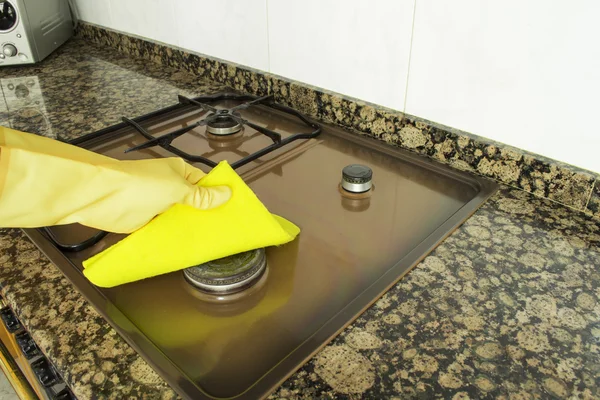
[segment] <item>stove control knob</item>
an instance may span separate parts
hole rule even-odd
[[[26,358],[30,359],[40,354],[40,353],[35,343],[27,332],[23,332],[16,335],[15,338],[17,343],[21,349]]]
[[[44,387],[49,387],[53,385],[58,382],[58,380],[50,365],[46,359],[42,358],[32,363],[31,364],[32,369],[39,381]]]
[[[65,387],[65,388],[55,395],[54,400],[75,400],[75,398],[69,389]]]
[[[341,185],[344,190],[353,193],[363,193],[369,191],[372,187],[372,180],[373,172],[369,167],[358,164],[352,164],[343,168],[342,173],[342,180]]]
[[[9,332],[13,333],[17,331],[21,328],[21,325],[17,318],[10,308],[7,307],[0,310],[0,317],[4,323],[6,327]]]
[[[18,52],[16,47],[14,45],[10,44],[7,44],[3,46],[2,52],[5,56],[10,57],[16,56]]]

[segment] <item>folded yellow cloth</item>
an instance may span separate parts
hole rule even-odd
[[[224,160],[198,182],[198,186],[209,189],[213,187],[226,186],[231,189],[231,196],[228,201],[216,207],[204,210],[181,204],[177,204],[155,218],[146,225],[111,247],[83,262],[85,276],[95,285],[103,287],[111,287],[175,271],[216,259],[258,248],[282,244],[292,241],[299,233],[299,228],[290,222],[269,212],[252,191],[229,165]]]
[[[223,203],[229,199],[230,191],[228,187],[212,187],[208,189],[195,184],[206,174],[177,157],[157,159],[120,161],[69,144],[0,126],[0,227],[28,228],[76,223],[111,232],[130,233],[144,225],[157,215],[180,203],[199,208],[207,209]]]

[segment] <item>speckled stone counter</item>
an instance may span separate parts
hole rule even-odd
[[[503,188],[398,284],[277,390],[271,398],[443,398],[462,399],[473,398],[522,399],[545,398],[600,398],[600,222],[584,214],[515,189]],[[126,344],[20,230],[0,230],[0,279],[3,295],[78,398],[147,398],[167,399],[177,397],[161,378]],[[219,90],[223,88],[176,70],[126,58],[74,39],[38,67],[0,69],[5,102],[0,101],[0,124],[65,140],[119,122],[121,115],[135,116],[175,102],[176,94],[195,95]],[[19,83],[37,92],[33,102],[6,95],[10,83],[14,94]]]

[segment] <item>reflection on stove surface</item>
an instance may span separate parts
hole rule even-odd
[[[2,94],[2,99],[0,99],[0,125],[6,125],[16,130],[25,131],[56,139],[57,135],[53,130],[52,125],[48,119],[44,101],[38,77],[34,76],[25,76],[27,77],[5,78],[0,79],[0,86]]]

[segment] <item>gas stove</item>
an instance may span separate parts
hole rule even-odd
[[[230,398],[253,399],[267,396],[409,271],[484,202],[498,187],[492,182],[451,169],[398,148],[324,124],[317,124],[291,108],[276,103],[272,96],[259,97],[227,93],[193,98],[179,97],[177,104],[137,118],[124,117],[122,123],[72,141],[76,145],[115,158],[128,160],[178,156],[206,172],[223,160],[227,160],[270,211],[291,221],[302,229],[298,238],[287,245],[256,250],[179,271],[111,288],[98,288],[82,275],[82,261],[123,239],[124,235],[102,232],[75,224],[24,231],[115,329],[183,398],[198,399]]]

